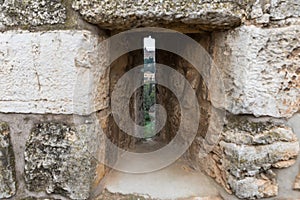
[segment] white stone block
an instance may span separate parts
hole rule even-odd
[[[94,87],[103,87],[97,83],[98,79],[94,79],[94,75],[102,72],[104,68],[105,57],[99,46],[99,37],[89,31],[85,31],[59,30],[61,31],[38,32],[16,31],[8,31],[0,34],[0,112],[13,113],[41,113],[64,114],[87,114],[91,111],[88,105],[91,91],[95,89]],[[97,102],[100,107],[105,106],[105,102]],[[74,97],[76,102],[73,109],[74,101]],[[104,88],[109,86],[103,86]]]
[[[226,109],[233,114],[252,114],[256,116],[290,117],[300,109],[300,26],[293,26],[282,28],[260,28],[252,26],[243,26],[234,30],[215,34],[214,60],[223,75],[227,96]]]

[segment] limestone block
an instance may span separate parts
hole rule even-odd
[[[296,135],[291,128],[283,124],[275,124],[269,121],[265,121],[255,122],[245,118],[241,117],[229,119],[229,123],[227,123],[222,134],[223,139],[225,142],[232,143],[240,145],[262,145],[271,144],[278,141],[283,142],[297,142],[298,140]]]
[[[14,155],[12,147],[10,141],[10,131],[7,123],[0,122],[0,199],[13,197],[12,196],[16,193],[16,187],[15,170]]]
[[[128,1],[118,1],[114,0],[110,1],[99,1],[95,0],[91,1],[77,0],[73,4],[73,8],[79,11],[86,20],[92,23],[97,24],[103,28],[110,29],[128,29],[143,26],[159,26],[162,24],[166,27],[178,29],[178,28],[182,31],[196,30],[203,29],[208,30],[228,28],[238,26],[241,22],[246,7],[249,2],[245,2],[236,0],[227,1],[217,0],[193,1],[171,1],[167,0],[161,1],[156,0],[154,1],[136,1],[132,0]]]
[[[4,25],[7,26],[30,25],[35,26],[41,25],[58,24],[64,23],[66,19],[66,7],[62,4],[61,0],[54,0],[56,1],[50,0],[39,1],[35,0],[23,1],[5,0],[1,0],[0,3],[0,27]]]
[[[0,33],[0,112],[11,113],[41,113],[64,114],[88,114],[92,111],[90,105],[95,104],[98,109],[106,107],[107,102],[108,84],[106,79],[99,80],[103,71],[106,60],[105,49],[100,49],[99,44],[102,38],[88,31],[62,30],[60,31],[37,32],[17,31],[9,31]],[[97,93],[96,97],[90,96]]]
[[[277,27],[281,27],[283,26],[300,24],[300,3],[299,1],[289,0],[272,0],[262,1],[256,0],[253,4],[253,5],[249,11],[249,19],[251,19],[255,24],[260,25]]]
[[[227,97],[226,109],[233,114],[252,114],[257,116],[290,117],[300,109],[300,67],[299,63],[300,59],[300,26],[293,26],[282,28],[275,28],[265,29],[252,26],[243,26],[234,30],[215,34],[214,60],[223,75],[222,76],[225,86]]]
[[[276,179],[276,174],[271,170],[274,168],[282,169],[292,166],[296,161],[299,151],[299,142],[296,136],[293,132],[291,128],[285,125],[283,121],[273,121],[269,118],[257,118],[245,116],[228,116],[226,123],[220,137],[220,142],[205,159],[199,161],[201,169],[223,186],[229,193],[233,193],[240,198],[253,199],[270,197],[278,195],[278,185]]]
[[[272,20],[284,20],[290,18],[299,18],[300,16],[300,3],[299,1],[291,0],[270,0],[270,16]]]
[[[77,128],[60,123],[54,123],[51,122],[47,123],[36,124],[32,130],[28,139],[26,142],[25,157],[25,181],[28,190],[36,192],[44,191],[48,194],[58,194],[66,196],[72,199],[86,199],[90,196],[90,191],[96,175],[96,167],[94,155],[92,151],[98,151],[97,147],[92,145],[94,140],[93,136],[95,136],[94,131],[90,131],[87,127],[82,125]]]
[[[299,143],[297,138],[290,127],[283,124],[277,124],[273,122],[267,121],[254,122],[250,119],[239,117],[241,118],[231,118],[224,129],[222,136],[222,141],[219,143],[223,153],[222,164],[224,169],[233,175],[238,178],[243,178],[246,176],[254,176],[263,171],[270,169],[271,167],[284,168],[293,165],[299,152]]]
[[[241,177],[249,175],[254,175],[259,173],[262,169],[266,169],[271,168],[271,165],[280,161],[286,161],[294,158],[298,155],[299,149],[299,143],[297,142],[290,143],[282,142],[276,142],[272,144],[268,145],[256,146],[238,145],[230,143],[221,142],[220,146],[221,145],[224,149],[226,156],[224,160],[223,159],[223,164],[228,171],[237,177]]]
[[[276,196],[278,192],[278,188],[277,184],[268,179],[259,178],[251,177],[247,177],[244,179],[240,180],[234,179],[229,179],[230,185],[236,196],[242,199],[253,199],[271,197]]]

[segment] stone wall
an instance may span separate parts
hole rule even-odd
[[[96,154],[104,154],[105,144],[99,142],[95,127],[90,124],[90,117],[79,117],[75,124],[73,115],[31,114],[2,114],[0,115],[2,121],[1,126],[1,133],[3,136],[1,140],[1,150],[2,154],[1,165],[1,184],[1,198],[7,198],[12,196],[16,199],[21,199],[30,196],[42,197],[51,196],[54,198],[64,199],[68,197],[71,199],[85,199],[89,197],[91,189],[98,178],[103,176],[104,170],[100,171],[102,165],[98,162]]]
[[[227,121],[219,145],[213,150],[209,164],[205,168],[217,181],[240,198],[258,198],[275,196],[279,194],[285,178],[281,179],[282,183],[277,182],[278,178],[274,172],[276,168],[285,168],[294,164],[299,151],[298,139],[290,128],[286,126],[287,120],[299,112],[300,89],[299,84],[299,55],[298,49],[300,44],[298,38],[299,30],[299,3],[290,1],[269,1],[255,1],[249,14],[241,26],[232,30],[213,33],[214,44],[212,57],[221,70],[227,96],[226,109],[231,117]],[[290,194],[285,193],[283,197],[295,198],[295,193],[291,192]],[[286,174],[286,179],[294,179],[293,175]],[[287,187],[291,191],[292,184]]]
[[[65,1],[0,1],[0,39],[0,65],[1,93],[0,104],[1,137],[0,198],[25,199],[31,198],[76,199],[87,199],[107,169],[98,160],[98,156],[105,156],[105,143],[101,142],[101,134],[91,123],[91,110],[86,101],[97,101],[97,110],[107,109],[108,103],[105,99],[109,89],[108,84],[92,84],[95,76],[103,71],[106,60],[105,51],[100,49],[98,43],[108,36],[102,31],[83,21],[71,8],[71,2]],[[85,98],[91,90],[97,91],[102,95],[89,100]],[[80,94],[81,98],[77,98],[75,94]],[[75,92],[75,87],[81,92]]]
[[[270,0],[224,1],[220,0],[190,1],[89,1],[82,0],[54,1],[26,1],[0,0],[0,198],[25,199],[31,198],[76,199],[88,199],[109,168],[100,163],[101,158],[114,164],[118,156],[110,154],[104,139],[104,134],[120,147],[127,149],[135,145],[135,138],[125,136],[115,123],[111,113],[110,96],[116,81],[127,71],[139,64],[141,53],[133,52],[121,57],[108,68],[109,50],[99,43],[119,31],[137,27],[156,26],[178,30],[189,35],[206,49],[219,69],[226,90],[226,101],[223,109],[227,114],[222,133],[212,133],[220,136],[216,145],[204,140],[207,133],[207,120],[213,107],[207,87],[191,65],[181,58],[162,52],[158,57],[158,61],[170,65],[184,75],[191,83],[197,94],[203,116],[196,139],[185,156],[195,168],[202,170],[223,186],[228,193],[232,193],[240,198],[251,199],[277,196],[283,188],[289,190],[288,198],[296,198],[300,193],[291,191],[293,187],[299,189],[299,176],[288,168],[295,163],[299,152],[299,141],[287,122],[300,111],[300,40],[300,2],[290,0]],[[176,101],[169,91],[167,95],[158,97],[159,101],[166,106],[170,119],[161,135],[162,140],[170,141],[174,135],[180,115]],[[204,158],[199,155],[208,146],[213,146],[212,150]],[[286,179],[296,179],[295,184],[284,185]],[[94,125],[95,121],[99,122],[104,132]],[[290,173],[282,174],[285,167]],[[131,104],[130,110],[134,113],[135,109]],[[136,102],[140,95],[136,93]],[[98,79],[99,73],[104,75]]]

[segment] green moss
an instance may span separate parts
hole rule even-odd
[[[0,132],[7,131],[9,130],[9,125],[5,122],[0,122]]]
[[[272,131],[268,133],[272,138],[279,138],[282,136],[277,132],[272,132]]]
[[[232,116],[228,118],[228,122],[224,127],[224,131],[233,130],[244,131],[249,133],[254,134],[269,130],[273,128],[275,126],[271,124],[273,123],[267,122],[255,122],[249,121],[246,117],[240,116]]]

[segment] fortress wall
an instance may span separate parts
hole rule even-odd
[[[157,26],[174,29],[184,33],[204,34],[210,38],[207,49],[218,68],[225,86],[226,100],[224,109],[227,114],[224,126],[217,143],[205,158],[198,156],[200,151],[211,143],[194,142],[188,153],[194,165],[212,177],[228,191],[240,198],[251,199],[276,196],[294,198],[300,193],[291,189],[299,189],[299,174],[294,185],[285,180],[294,180],[298,172],[299,162],[297,158],[299,150],[295,118],[300,109],[300,64],[300,2],[289,0],[226,1],[218,0],[193,2],[185,1],[149,1],[146,5],[139,1],[86,1],[82,0],[50,1],[24,1],[0,0],[0,171],[0,198],[24,199],[29,198],[87,199],[109,168],[102,165],[100,159],[116,160],[107,156],[106,144],[103,139],[104,133],[126,148],[130,146],[133,140],[123,137],[111,120],[110,93],[116,78],[114,73],[124,73],[131,57],[126,54],[121,62],[120,69],[112,72],[107,69],[108,50],[99,44],[111,35],[131,28],[147,26]],[[198,80],[192,69],[185,70],[190,80]],[[91,122],[99,121],[102,131]],[[182,61],[179,69],[190,66]],[[289,128],[291,119],[294,129]],[[179,114],[174,111],[173,117]]]

